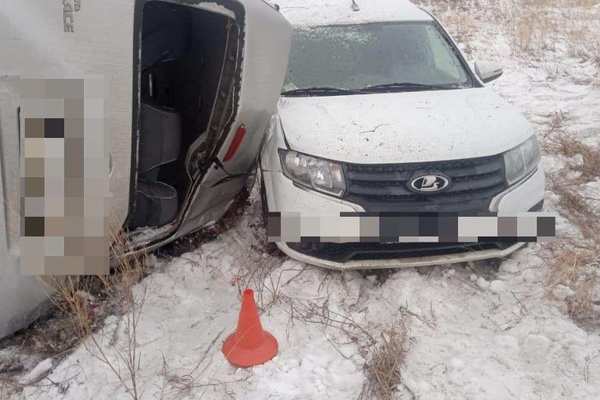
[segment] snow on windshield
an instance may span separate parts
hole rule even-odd
[[[330,87],[350,89],[361,89],[369,86],[402,82],[435,85],[463,85],[467,83],[468,76],[464,68],[448,42],[433,23],[422,22],[420,23],[381,23],[317,27],[297,29],[293,37],[288,76],[284,90],[289,90],[297,88]]]

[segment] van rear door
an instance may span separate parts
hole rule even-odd
[[[205,172],[192,192],[191,202],[187,211],[182,233],[186,233],[219,219],[226,209],[229,203],[245,184],[249,176],[253,173],[261,146],[271,117],[276,111],[276,106],[287,70],[292,28],[288,21],[274,8],[261,0],[241,0],[245,11],[245,23],[242,27],[243,31],[243,51],[241,55],[239,70],[239,80],[233,89],[229,115],[223,115],[222,134],[209,158]]]
[[[137,0],[135,14],[134,71],[135,79],[134,124],[134,170],[131,177],[136,193],[131,199],[129,214],[130,236],[136,248],[154,248],[217,220],[222,216],[231,201],[244,185],[255,165],[269,120],[274,113],[287,68],[292,27],[274,7],[261,0],[222,0],[218,2],[177,0]],[[161,228],[150,231],[146,227]],[[158,232],[153,237],[147,232]]]

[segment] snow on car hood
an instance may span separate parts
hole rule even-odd
[[[499,154],[512,148],[524,141],[533,133],[527,121],[521,114],[488,88],[470,89],[321,97],[283,97],[279,103],[279,113],[287,142],[293,150],[330,159],[356,163],[393,163],[416,162],[470,158]]]

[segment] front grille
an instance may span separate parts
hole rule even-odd
[[[343,164],[347,186],[346,200],[362,205],[367,212],[385,212],[389,211],[415,213],[444,212],[466,214],[486,214],[492,198],[507,188],[505,178],[503,156],[497,156],[449,161],[418,163],[392,164]],[[450,186],[444,191],[437,193],[420,194],[409,190],[409,181],[418,174],[428,174],[431,173],[442,173],[451,179]]]
[[[413,257],[422,257],[440,255],[457,254],[475,251],[505,249],[516,243],[512,242],[483,242],[481,243],[396,243],[391,244],[373,243],[346,243],[342,244],[328,243],[288,243],[288,246],[294,250],[306,255],[330,261],[339,262],[347,262],[353,260],[372,260],[399,259]]]

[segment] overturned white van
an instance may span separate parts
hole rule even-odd
[[[24,109],[19,81],[34,79],[38,82],[61,80],[81,81],[83,103],[101,121],[107,137],[107,168],[110,217],[131,236],[135,251],[153,249],[219,220],[255,170],[257,157],[286,73],[291,31],[291,27],[278,11],[261,0],[123,0],[42,2],[26,0],[0,4],[0,237],[0,338],[30,323],[48,294],[36,278],[22,275],[18,264],[22,255],[19,246],[21,220],[20,185],[24,118],[31,110]],[[55,114],[66,113],[66,99],[53,96],[51,83],[42,93]],[[86,100],[87,82],[103,81],[102,102]]]

